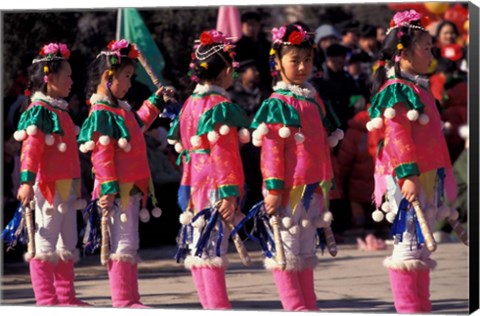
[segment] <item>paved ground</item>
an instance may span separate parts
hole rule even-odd
[[[394,313],[387,272],[382,266],[382,260],[390,253],[391,249],[373,252],[364,252],[357,250],[356,245],[340,245],[337,257],[333,258],[327,254],[319,256],[320,262],[315,271],[315,281],[318,306],[325,312],[348,313]],[[200,309],[190,276],[186,270],[172,259],[175,250],[173,246],[161,247],[141,250],[140,254],[144,261],[139,265],[140,291],[143,303],[156,308],[173,310],[182,309]],[[446,243],[439,245],[433,257],[439,262],[436,270],[432,274],[431,295],[434,314],[468,314],[468,248],[460,243]],[[227,272],[227,285],[230,299],[234,310],[243,311],[281,311],[281,306],[270,273],[262,269],[261,254],[254,245],[248,244],[253,261],[252,267],[246,268],[241,263],[231,244],[230,267]],[[98,307],[111,307],[106,268],[100,265],[99,257],[95,255],[83,259],[76,265],[76,288],[78,297]],[[26,263],[5,263],[2,281],[2,305],[23,306],[34,306],[34,301]]]

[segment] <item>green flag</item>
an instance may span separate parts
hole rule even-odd
[[[140,14],[136,8],[121,8],[118,12],[117,39],[125,39],[132,43],[135,43],[142,52],[150,65],[153,71],[161,82],[164,82],[161,74],[165,64],[163,56],[152,37]],[[149,87],[152,92],[158,90],[144,69],[139,65],[136,70],[136,79]]]

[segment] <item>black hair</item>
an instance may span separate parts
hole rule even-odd
[[[243,13],[241,16],[241,23],[244,23],[253,20],[259,22],[261,22],[261,15],[258,13],[254,11],[250,11]]]
[[[68,61],[64,59],[57,59],[37,61],[41,59],[45,59],[45,55],[38,55],[32,64],[27,68],[29,80],[25,91],[28,91],[27,96],[21,107],[21,112],[25,111],[28,107],[31,101],[31,96],[36,92],[42,92],[43,94],[47,94],[47,84],[44,78],[47,74],[56,74],[60,72],[63,67],[65,63],[68,63]],[[61,57],[60,50],[57,53],[53,54],[55,58],[56,57]],[[47,73],[45,71],[46,67],[48,67]]]
[[[451,21],[447,20],[442,20],[438,25],[436,29],[435,39],[438,41],[439,36],[442,28],[447,25],[451,26],[454,32],[457,37],[459,36],[459,32],[457,27],[456,24]]]
[[[223,48],[225,44],[221,43],[212,43],[214,44],[202,45],[198,46],[198,47],[193,54],[194,57],[196,52],[200,55],[204,54],[209,57],[201,60],[196,57],[193,58],[192,62],[190,69],[192,77],[195,76],[197,77],[199,82],[202,83],[210,81],[214,81],[224,69],[228,67],[232,67],[233,60],[232,56],[231,56],[233,52],[226,52]]]
[[[107,54],[112,51],[110,49],[106,50],[100,54],[89,64],[88,68],[87,81],[85,91],[85,95],[87,100],[96,92],[99,84],[100,84],[103,73],[107,70],[111,70],[113,75],[109,77],[113,80],[113,76],[120,71],[126,66],[131,65],[135,68],[137,63],[136,61],[136,57],[127,57],[134,48],[133,44],[128,44],[128,46],[120,50],[120,58],[114,54]],[[117,99],[110,93],[114,101]]]
[[[380,53],[379,66],[373,76],[371,91],[373,95],[377,93],[381,87],[387,80],[386,67],[394,67],[395,75],[396,77],[401,78],[399,62],[395,60],[395,57],[400,55],[402,51],[410,49],[414,44],[417,41],[423,36],[429,34],[420,24],[420,20],[410,22],[409,26],[402,26],[393,28],[386,37],[383,43],[383,48]]]
[[[272,48],[275,52],[275,54],[270,55],[270,66],[272,71],[273,85],[278,81],[278,77],[275,73],[275,58],[276,56],[280,62],[283,55],[284,55],[293,49],[296,49],[308,51],[312,50],[315,55],[315,48],[313,36],[309,34],[307,36],[303,41],[298,44],[292,45],[285,45],[284,42],[288,42],[291,34],[296,31],[299,31],[298,27],[301,27],[305,32],[309,33],[310,31],[307,25],[301,22],[297,22],[285,26],[286,30],[281,42],[272,42]]]

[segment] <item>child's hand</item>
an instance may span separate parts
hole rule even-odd
[[[233,219],[235,211],[236,205],[236,197],[229,197],[222,200],[222,203],[219,209],[219,211],[223,219],[227,222],[231,222]]]
[[[419,183],[418,176],[411,176],[406,178],[405,178],[401,188],[401,191],[404,198],[411,203],[415,200],[418,195],[419,189]]]
[[[20,187],[17,194],[17,198],[21,203],[24,207],[30,206],[29,205],[30,201],[32,201],[34,196],[34,193],[33,189],[32,184],[28,183],[23,183]]]
[[[101,209],[110,209],[113,205],[115,199],[115,195],[113,194],[105,194],[107,195],[103,195],[99,200],[97,204]]]
[[[266,197],[264,199],[265,206],[267,213],[267,214],[271,215],[274,214],[277,209],[281,206],[282,200],[282,196],[280,195],[276,195],[269,193],[268,193]]]
[[[175,90],[173,87],[169,86],[166,87],[162,86],[157,90],[155,94],[158,96],[162,96],[164,102],[167,103],[173,101],[174,101]]]

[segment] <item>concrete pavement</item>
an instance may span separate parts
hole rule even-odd
[[[371,252],[358,251],[355,244],[340,245],[337,257],[333,258],[326,252],[323,256],[319,253],[319,263],[315,271],[315,282],[318,306],[323,312],[350,313],[394,313],[387,272],[382,265],[382,261],[391,251],[391,245],[387,250]],[[139,280],[140,292],[143,304],[162,309],[200,309],[200,305],[189,273],[172,258],[175,252],[174,245],[155,248],[141,249],[140,255],[144,261],[139,264]],[[438,265],[431,275],[431,295],[433,314],[468,314],[468,248],[459,242],[440,244],[432,257],[437,261]],[[227,286],[230,300],[234,310],[243,311],[278,311],[282,309],[270,272],[263,270],[261,253],[254,244],[246,243],[253,261],[252,267],[243,267],[232,243],[229,252],[230,265],[227,271]],[[100,266],[99,255],[84,257],[76,266],[76,289],[79,298],[99,307],[111,307],[106,267]],[[23,306],[35,305],[26,263],[5,263],[2,280],[2,305]]]

